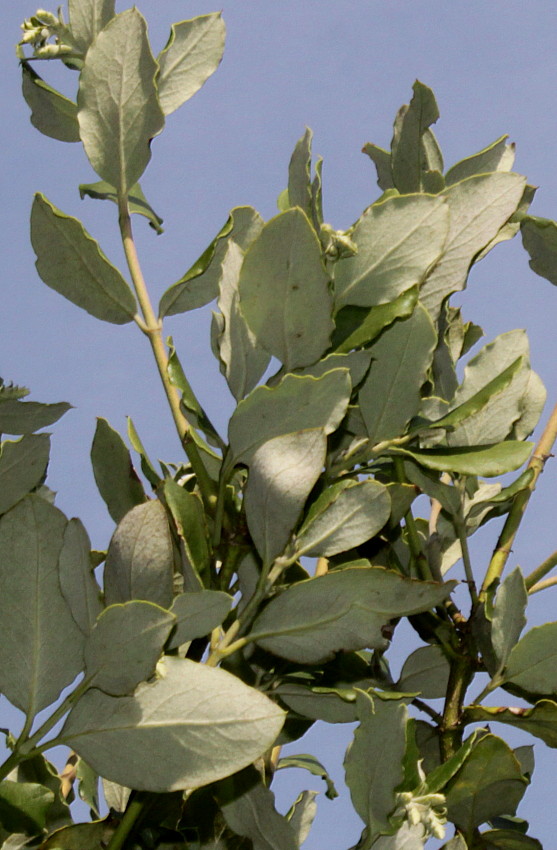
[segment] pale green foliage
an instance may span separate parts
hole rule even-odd
[[[197,93],[222,60],[225,28],[219,12],[177,22],[157,60],[150,49],[145,21],[136,7],[117,13],[112,0],[69,0],[69,18],[42,10],[25,20],[18,50],[32,125],[60,142],[80,141],[100,181],[79,187],[81,196],[116,203],[132,288],[80,222],[37,193],[31,215],[31,238],[43,282],[94,317],[117,325],[134,322],[149,338],[185,453],[176,463],[152,462],[131,419],[127,442],[100,417],[90,452],[95,480],[115,527],[106,552],[94,552],[81,521],[64,517],[45,483],[50,437],[35,432],[56,422],[70,406],[22,401],[28,390],[0,383],[0,431],[20,438],[1,442],[0,464],[0,691],[26,718],[17,742],[4,730],[13,751],[1,770],[0,845],[7,850],[23,846],[55,850],[137,847],[207,850],[298,850],[316,815],[316,791],[303,791],[284,816],[277,811],[271,787],[274,770],[303,769],[324,782],[329,800],[338,795],[327,769],[312,753],[277,754],[316,721],[358,724],[345,759],[346,782],[363,831],[355,850],[423,850],[430,838],[446,841],[444,850],[541,850],[515,813],[535,767],[530,746],[513,749],[484,724],[506,724],[557,748],[557,625],[551,622],[524,632],[528,593],[552,567],[552,560],[525,579],[519,568],[500,574],[543,460],[540,455],[506,484],[487,480],[518,470],[531,454],[530,436],[542,413],[546,391],[531,365],[525,331],[509,331],[467,356],[483,334],[448,299],[466,286],[472,265],[521,228],[533,270],[557,283],[557,224],[527,215],[534,191],[513,168],[514,148],[504,137],[446,170],[432,127],[440,116],[433,92],[420,81],[396,116],[390,150],[366,143],[382,191],[347,231],[323,221],[321,159],[312,164],[312,132],[307,129],[295,145],[277,215],[266,223],[253,207],[236,207],[200,258],[162,295],[156,316],[138,264],[130,214],[142,215],[158,234],[162,223],[138,185],[168,115]],[[163,337],[162,320],[215,302],[210,344],[236,405],[225,437],[216,430],[193,392],[172,340]],[[71,748],[78,788],[95,819],[74,825],[58,774],[41,753],[55,744]],[[467,540],[480,526],[501,515],[507,520],[486,577],[472,561]],[[75,102],[38,77],[32,62],[55,58],[79,73]],[[419,637],[395,682],[387,663],[390,641],[405,617]],[[469,706],[466,687],[480,671],[488,683]],[[112,814],[99,813],[99,778]],[[459,610],[450,595],[463,578],[470,595],[458,593]],[[506,694],[521,696],[531,707],[517,708]],[[482,704],[495,691],[501,705]],[[101,588],[93,571],[103,563]]]

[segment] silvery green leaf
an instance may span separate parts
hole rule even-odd
[[[130,453],[120,435],[110,425],[104,418],[98,418],[91,450],[91,458],[95,480],[100,493],[113,520],[117,523],[134,507],[145,502],[146,496],[139,478],[132,464]]]
[[[359,392],[359,402],[371,445],[403,435],[410,419],[418,412],[421,401],[420,388],[427,378],[437,340],[437,336],[429,315],[419,303],[413,314],[406,320],[397,322],[387,329],[372,347],[372,363],[367,376]]]
[[[0,620],[2,636],[0,643],[0,691],[16,706],[32,718],[37,712],[51,704],[82,669],[82,654],[83,636],[76,624],[61,592],[58,575],[58,562],[67,521],[60,511],[38,496],[30,495],[0,519]]]
[[[269,564],[284,551],[294,528],[302,512],[305,502],[324,467],[327,445],[327,438],[322,428],[316,428],[282,435],[269,440],[257,448],[249,462],[249,475],[244,500],[248,529],[264,564]]]
[[[240,309],[258,344],[282,362],[288,370],[309,365],[318,360],[329,346],[331,334],[334,327],[332,319],[332,299],[329,288],[329,278],[322,261],[319,240],[305,213],[300,208],[292,208],[282,213],[269,221],[247,251],[241,270],[238,286]]]
[[[254,850],[298,850],[298,845],[293,827],[287,819],[275,809],[274,793],[264,785],[260,775],[252,765],[240,773],[233,776],[219,784],[217,795],[221,811],[227,824],[236,834],[249,839]]]
[[[163,230],[162,226],[163,220],[154,210],[150,205],[145,196],[138,182],[129,190],[128,203],[130,214],[138,214],[144,216],[157,234],[161,234]],[[99,181],[89,184],[80,184],[79,189],[81,199],[87,196],[93,199],[108,200],[118,205],[118,194],[116,189],[105,181]]]
[[[207,520],[201,500],[198,495],[187,490],[172,479],[168,478],[164,482],[164,493],[166,504],[172,515],[184,549],[184,555],[195,576],[199,578],[200,586],[203,587],[202,577],[206,577],[210,564],[210,538]]]
[[[344,763],[347,783],[354,807],[368,828],[370,841],[368,847],[380,834],[391,830],[389,818],[396,806],[396,789],[403,777],[402,761],[406,747],[406,725],[408,714],[406,706],[400,703],[373,698],[363,691],[357,691],[357,707],[360,724],[355,731],[353,741],[347,751]]]
[[[409,693],[420,692],[423,699],[435,699],[445,697],[450,669],[449,663],[438,645],[428,645],[420,647],[408,656],[402,668],[397,686],[398,690]]]
[[[509,747],[503,740],[489,733],[478,741],[461,769],[451,781],[445,791],[449,819],[466,834],[470,834],[473,829],[499,815],[506,814],[514,814],[527,786],[518,761]]]
[[[424,175],[431,167],[424,142],[424,138],[430,126],[438,120],[439,112],[433,91],[417,79],[413,86],[413,96],[410,104],[400,108],[395,120],[393,137],[391,147],[391,170],[395,187],[402,193],[418,192],[423,190]]]
[[[110,605],[101,613],[84,646],[85,676],[91,686],[113,696],[122,696],[132,693],[135,687],[152,676],[164,645],[176,621],[173,614],[149,602],[133,600],[124,604]]]
[[[0,434],[13,434],[20,435],[29,434],[48,426],[59,420],[73,406],[65,402],[53,404],[43,404],[35,402],[26,402],[15,399],[2,399],[0,394]]]
[[[447,199],[450,215],[450,228],[443,255],[423,285],[420,297],[433,318],[437,319],[442,303],[448,295],[465,288],[469,269],[475,257],[492,239],[515,211],[522,197],[526,181],[520,175],[510,172],[497,172],[489,174],[481,174],[470,177],[445,189],[440,196]]]
[[[112,265],[102,252],[98,244],[85,230],[82,224],[76,219],[66,215],[37,192],[33,205],[31,216],[31,241],[37,257],[36,268],[44,283],[98,319],[116,324],[124,324],[132,321],[137,309],[135,298],[130,288],[116,267]]]
[[[22,90],[23,96],[31,111],[30,119],[33,126],[46,136],[65,142],[80,142],[79,127],[77,116],[77,105],[58,91],[47,84],[34,70],[28,62],[22,62]]]
[[[491,618],[491,640],[500,670],[504,667],[513,648],[517,643],[527,620],[525,612],[528,601],[528,595],[520,567],[516,567],[505,579],[498,589]]]
[[[68,0],[69,16],[69,27],[77,47],[85,54],[91,44],[99,33],[115,15],[115,0]]]
[[[273,744],[283,724],[284,714],[271,700],[226,671],[190,661],[166,656],[155,682],[141,684],[132,697],[111,697],[96,689],[89,689],[73,707],[60,734],[60,739],[78,753],[101,775],[121,785],[159,793],[203,786],[234,773],[250,764]],[[142,755],[149,752],[149,770],[145,772],[145,761]]]
[[[477,153],[462,160],[450,168],[445,175],[445,179],[448,186],[457,183],[466,178],[474,175],[500,171],[511,171],[514,163],[515,155],[515,143],[507,143],[508,135],[503,135],[493,143]]]
[[[111,539],[107,554],[104,571],[104,583],[106,604],[110,605],[135,599],[151,601],[165,608],[171,607],[173,593],[174,556],[172,539],[165,509],[160,501],[152,500],[133,508],[126,514],[117,527]]]
[[[391,167],[391,153],[371,143],[367,143],[362,147],[362,152],[368,155],[374,164],[377,172],[377,183],[380,189],[384,192],[390,189],[394,189]]]
[[[319,795],[317,791],[305,790],[297,797],[286,816],[295,834],[299,846],[301,846],[308,836],[317,812],[317,804],[314,799]]]
[[[27,434],[17,441],[5,441],[1,443],[0,466],[0,514],[5,513],[41,483],[45,476],[49,460],[50,446],[50,436],[46,434]]]
[[[78,116],[81,138],[91,165],[99,176],[117,189],[123,198],[140,178],[151,159],[150,142],[164,127],[164,116],[159,104],[154,78],[158,67],[151,53],[144,18],[135,7],[116,15],[98,35],[88,51],[80,78],[78,98]]]
[[[100,594],[100,590],[94,578],[90,556],[91,546],[86,530],[79,519],[73,518],[68,523],[64,532],[63,543],[59,558],[59,574],[61,591],[71,611],[73,618],[85,636],[89,634],[97,618],[103,609]]]
[[[307,377],[287,374],[276,387],[261,386],[254,389],[237,407],[229,422],[229,439],[233,461],[237,463],[248,463],[259,446],[271,439],[299,431],[320,428],[328,435],[337,428],[345,414],[351,391],[351,384],[348,370],[344,368],[328,372],[320,378]]]
[[[447,434],[447,443],[452,446],[481,445],[496,443],[506,439],[511,432],[514,424],[520,417],[524,410],[524,399],[529,381],[529,345],[525,330],[514,330],[500,335],[492,342],[482,348],[480,352],[471,359],[465,368],[463,381],[457,390],[450,406],[452,413],[491,384],[494,390],[489,398],[483,399],[484,403],[459,423],[454,423],[454,430]],[[510,378],[498,388],[496,379],[514,364],[519,366]],[[449,425],[451,412],[446,419]],[[518,357],[523,359],[517,364]]]
[[[225,39],[225,25],[220,12],[182,21],[172,25],[168,42],[157,58],[159,69],[157,80],[160,104],[165,115],[169,115],[194,95],[217,69],[223,55]]]
[[[440,471],[456,472],[464,475],[475,476],[495,477],[517,469],[525,463],[534,447],[534,443],[509,440],[494,445],[430,449],[420,450],[416,449],[390,448],[390,454],[398,454],[412,458],[425,468]]]
[[[270,361],[270,355],[258,345],[256,337],[247,324],[240,310],[238,286],[244,255],[239,246],[230,240],[222,265],[222,273],[220,281],[220,295],[218,302],[222,326],[216,340],[221,367],[233,396],[238,401],[254,388],[264,373]]]
[[[427,274],[442,255],[449,230],[449,207],[444,199],[427,195],[415,195],[393,197],[369,207],[356,224],[351,237],[358,249],[356,254],[337,263],[335,270],[335,311],[347,305],[367,307],[389,303],[412,287],[422,283]]]
[[[335,652],[367,648],[386,649],[388,643],[382,633],[383,626],[392,618],[425,611],[445,600],[455,586],[453,582],[442,584],[412,580],[380,567],[355,567],[335,571],[294,584],[272,600],[254,622],[249,638],[266,650],[281,657],[304,664],[316,664],[331,658]]]
[[[174,600],[170,610],[176,619],[176,628],[172,635],[168,645],[168,649],[174,649],[184,643],[207,635],[224,621],[232,606],[232,597],[228,594],[220,591],[208,590],[202,590],[197,592],[189,592],[178,595]]]
[[[263,220],[255,209],[246,206],[233,208],[225,224],[203,253],[181,279],[167,289],[160,300],[159,309],[159,316],[174,315],[201,307],[218,297],[223,258],[230,240],[235,242],[244,252],[260,233],[263,226]]]
[[[310,557],[327,557],[356,547],[370,539],[381,530],[389,518],[391,509],[391,503],[387,488],[377,481],[372,480],[364,481],[344,480],[327,488],[312,505],[299,531],[294,545],[297,552]]]

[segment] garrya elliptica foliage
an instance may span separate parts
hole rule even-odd
[[[218,12],[179,22],[156,59],[150,49],[145,20],[135,7],[116,15],[113,0],[69,0],[68,17],[41,10],[25,21],[18,52],[32,125],[63,143],[81,142],[100,182],[78,187],[82,197],[114,202],[128,268],[126,275],[112,265],[80,222],[38,192],[31,212],[31,237],[42,281],[98,319],[116,324],[135,323],[150,343],[185,455],[170,465],[152,463],[131,421],[126,441],[100,418],[91,451],[95,479],[116,527],[106,552],[93,552],[82,522],[64,517],[44,483],[49,453],[48,428],[69,408],[24,401],[27,389],[0,384],[0,431],[18,439],[3,441],[0,462],[0,690],[25,717],[19,733],[3,730],[10,750],[0,786],[2,848],[256,850],[297,850],[305,840],[316,811],[315,790],[302,792],[285,816],[276,811],[272,789],[274,772],[300,766],[325,781],[329,798],[337,795],[325,768],[314,755],[280,753],[317,721],[358,723],[345,759],[346,781],[363,830],[357,850],[421,850],[432,837],[447,850],[532,850],[542,847],[515,813],[534,768],[531,745],[514,749],[490,729],[509,724],[557,748],[557,623],[523,631],[529,594],[551,585],[556,553],[525,578],[518,567],[503,575],[510,548],[557,431],[553,413],[536,449],[528,439],[542,413],[546,393],[530,362],[526,333],[506,332],[469,355],[483,334],[450,300],[465,287],[470,268],[497,244],[520,232],[535,271],[557,284],[557,224],[527,214],[535,191],[513,170],[514,150],[504,137],[447,170],[431,126],[439,119],[434,94],[420,81],[396,117],[390,151],[367,143],[363,149],[377,169],[379,195],[346,232],[323,222],[321,160],[312,168],[310,131],[296,143],[276,216],[266,223],[253,207],[236,207],[209,247],[154,308],[136,251],[130,214],[143,215],[157,233],[162,225],[138,184],[168,116],[192,96],[218,67],[224,46],[224,24]],[[192,391],[175,349],[164,337],[163,319],[215,302],[211,346],[236,405],[226,436],[217,432]],[[506,516],[485,576],[472,564],[467,540],[481,525]],[[409,618],[417,642],[396,682],[389,671],[388,646],[401,618]],[[38,76],[36,59],[62,62],[78,82],[75,102]],[[70,810],[75,785],[91,809],[91,822],[74,824]],[[60,775],[43,754],[56,744],[67,747],[68,763]],[[425,519],[414,514],[419,495],[429,508]],[[484,689],[471,687],[477,674],[489,675]],[[99,813],[100,782],[110,814]],[[496,690],[498,708],[482,702]],[[102,589],[93,571],[103,562]],[[450,595],[460,581],[459,606]]]

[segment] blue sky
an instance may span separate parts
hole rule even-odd
[[[442,115],[435,129],[449,165],[507,133],[517,145],[516,169],[540,188],[532,210],[538,215],[557,218],[556,118],[557,62],[557,14],[550,0],[319,0],[220,0],[228,30],[227,50],[219,71],[193,99],[168,120],[164,134],[153,142],[153,160],[141,183],[148,199],[165,220],[165,233],[157,238],[142,220],[134,221],[139,249],[154,300],[188,268],[220,228],[233,205],[252,204],[266,219],[276,213],[276,197],[285,185],[290,152],[308,124],[314,131],[314,153],[324,155],[325,218],[336,228],[346,228],[378,194],[373,167],[360,149],[367,140],[388,147],[395,110],[409,99],[415,78],[434,88]],[[18,39],[21,20],[35,11],[34,5],[1,1],[3,46],[0,57],[3,86],[0,143],[1,150],[2,332],[0,336],[0,373],[4,379],[31,386],[33,399],[50,402],[68,400],[76,407],[55,427],[48,483],[58,492],[57,504],[69,515],[83,518],[95,547],[105,548],[113,526],[94,484],[88,455],[97,415],[106,417],[117,430],[125,431],[125,415],[131,415],[150,454],[168,461],[181,456],[146,343],[136,327],[102,324],[46,288],[37,278],[27,232],[32,192],[40,191],[65,212],[80,217],[111,259],[123,267],[114,206],[79,198],[77,184],[96,180],[80,145],[65,145],[40,135],[30,124],[12,46]],[[465,316],[483,325],[488,339],[506,330],[525,326],[531,336],[533,365],[548,387],[548,408],[557,397],[556,354],[557,291],[530,271],[519,241],[500,246],[476,268],[462,300]],[[233,403],[208,346],[210,309],[171,318],[168,324],[195,390],[223,431]],[[512,557],[527,573],[557,547],[553,534],[557,465],[550,461]],[[553,838],[552,789],[557,771],[557,755],[536,744],[537,768],[534,782],[519,812],[532,821],[531,832],[550,847]],[[360,822],[343,801],[330,802],[320,795],[321,812],[306,847],[342,850],[356,841]],[[138,6],[148,19],[155,52],[165,44],[170,23],[218,9],[207,0],[140,0]],[[338,777],[348,731],[321,727],[297,751],[315,751]],[[532,601],[529,625],[552,618],[553,596],[541,594]],[[294,772],[280,779],[279,805],[286,806],[303,785]],[[492,531],[474,544],[478,564],[486,564],[494,540]],[[76,79],[68,72],[51,76],[66,87]]]

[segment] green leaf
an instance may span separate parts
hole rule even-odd
[[[56,831],[41,845],[41,850],[97,850],[101,847],[107,847],[116,828],[116,823],[112,817],[107,816],[104,820],[75,824]]]
[[[197,495],[186,490],[171,479],[166,479],[164,485],[164,492],[165,500],[174,520],[181,542],[184,557],[196,580],[200,590],[203,586],[203,578],[207,578],[211,559],[209,531],[206,517],[201,500]],[[188,590],[194,590],[188,586]]]
[[[534,446],[532,442],[513,441],[509,440],[492,446],[462,447],[418,450],[414,449],[391,448],[390,453],[411,457],[421,465],[428,469],[453,472],[465,475],[479,475],[487,477],[495,477],[517,469],[526,461]]]
[[[252,766],[220,783],[217,790],[217,798],[226,823],[235,833],[248,839],[253,850],[298,850],[298,845],[293,828],[285,817],[276,811],[274,793],[265,786],[256,769]]]
[[[79,798],[89,807],[92,817],[100,818],[99,789],[99,777],[82,758],[78,758],[75,766],[78,785],[78,790]]]
[[[427,279],[422,288],[420,297],[434,319],[438,316],[442,303],[448,295],[465,288],[469,269],[475,257],[496,235],[499,230],[516,210],[525,187],[525,178],[513,173],[497,172],[472,176],[444,190],[441,196],[447,199],[450,212],[450,228],[443,256]]]
[[[422,824],[410,825],[406,820],[395,833],[391,835],[381,835],[373,844],[373,850],[423,850],[427,838],[424,833]]]
[[[474,175],[500,171],[508,172],[512,170],[515,157],[515,143],[507,144],[508,135],[504,135],[477,153],[462,160],[450,168],[445,175],[446,185],[452,185]]]
[[[146,498],[142,485],[132,464],[130,454],[120,435],[109,424],[104,418],[98,418],[91,450],[91,457],[96,484],[113,520],[117,523],[134,507],[144,503]]]
[[[42,482],[45,476],[49,460],[50,444],[50,437],[46,434],[27,435],[15,442],[5,441],[1,444],[0,467],[0,514],[5,513]]]
[[[172,635],[168,644],[168,649],[174,649],[187,642],[207,635],[222,623],[230,611],[233,600],[229,594],[220,591],[208,590],[204,590],[197,592],[187,592],[175,597],[170,611],[176,618],[176,628]]]
[[[390,303],[407,290],[423,282],[427,274],[442,255],[449,230],[449,208],[444,199],[428,195],[395,196],[369,207],[354,227],[351,237],[358,249],[356,254],[339,262],[335,268],[335,312],[347,305],[366,307]]]
[[[221,61],[224,49],[225,37],[225,25],[220,12],[201,16],[172,25],[168,42],[157,58],[159,69],[157,81],[160,104],[165,115],[169,115],[194,95],[217,69]]]
[[[316,226],[316,220],[313,214],[313,196],[311,180],[311,153],[313,133],[308,127],[296,144],[289,165],[288,191],[288,207],[299,207]]]
[[[281,657],[304,664],[316,664],[331,658],[336,651],[369,648],[385,649],[388,643],[382,634],[382,628],[388,620],[428,610],[446,599],[454,587],[454,582],[442,584],[412,580],[380,567],[344,569],[294,584],[270,602],[254,623],[249,637],[264,649]]]
[[[293,829],[299,846],[301,846],[308,836],[317,812],[317,805],[314,798],[319,794],[315,791],[308,790],[302,792],[296,799],[286,816]]]
[[[222,372],[226,379],[230,390],[237,402],[254,388],[264,373],[270,361],[270,355],[258,345],[256,337],[247,324],[240,310],[238,286],[244,254],[236,243],[230,241],[223,261],[218,305],[220,311],[215,320],[221,325],[216,339]]]
[[[390,497],[386,487],[374,480],[363,481],[343,480],[327,488],[312,505],[296,539],[295,548],[299,555],[303,554],[309,557],[327,557],[356,547],[375,536],[389,519],[391,507]]]
[[[64,402],[55,404],[43,404],[35,402],[25,402],[14,399],[3,399],[0,395],[0,433],[23,435],[32,433],[42,428],[50,426],[61,418],[68,410],[72,409],[72,405]]]
[[[116,188],[123,198],[140,178],[150,160],[150,142],[164,127],[164,116],[159,104],[154,79],[158,67],[151,53],[144,17],[133,8],[116,15],[98,35],[88,51],[80,78],[78,97],[78,116],[81,137],[86,153],[93,168],[100,177]]]
[[[322,720],[328,723],[349,723],[357,720],[355,701],[350,702],[344,699],[336,692],[325,692],[321,690],[313,689],[299,684],[282,682],[275,691],[283,703],[297,714],[315,720]]]
[[[538,701],[533,707],[498,707],[475,705],[466,709],[466,720],[472,722],[499,722],[527,732],[542,740],[548,747],[557,748],[557,703],[547,699]]]
[[[362,149],[362,152],[368,155],[374,164],[377,172],[377,184],[384,192],[390,189],[394,189],[394,186],[391,169],[391,154],[387,151],[371,143],[366,143]]]
[[[225,446],[220,436],[204,410],[201,406],[186,376],[177,354],[172,338],[168,338],[169,353],[167,370],[171,383],[179,389],[182,395],[181,406],[186,417],[192,428],[202,430],[211,445],[224,449]],[[206,461],[206,455],[218,458],[201,437],[192,429],[191,435],[196,443],[201,449]]]
[[[3,637],[0,643],[0,691],[30,718],[57,699],[63,688],[70,684],[82,668],[82,636],[61,593],[57,567],[67,521],[60,511],[38,496],[28,496],[0,519],[0,629]]]
[[[234,463],[248,463],[258,448],[270,439],[304,430],[322,428],[327,435],[335,431],[345,414],[351,391],[348,369],[334,369],[320,378],[306,377],[287,374],[276,387],[259,386],[239,403],[229,422],[229,440]]]
[[[409,420],[418,412],[421,401],[420,389],[425,380],[430,367],[437,339],[430,317],[422,306],[418,305],[411,317],[401,322],[397,322],[385,331],[372,348],[373,361],[366,379],[359,392],[359,402],[371,445],[403,435]]]
[[[158,487],[161,482],[160,474],[156,470],[149,458],[133,422],[130,416],[126,418],[128,423],[127,432],[128,439],[132,447],[139,455],[141,459],[141,469],[145,477],[149,483],[154,489]]]
[[[557,285],[557,223],[548,219],[531,216],[526,216],[522,221],[520,227],[524,247],[530,256],[529,265],[535,273],[549,280],[552,284]]]
[[[138,684],[152,676],[165,644],[176,621],[173,614],[149,602],[131,601],[124,604],[111,605],[102,612],[92,630],[84,648],[85,676],[91,686],[113,696],[123,696],[131,693]]]
[[[98,319],[116,324],[130,323],[136,313],[135,297],[121,274],[108,260],[102,252],[97,242],[87,232],[78,220],[64,214],[41,195],[36,193],[31,215],[31,241],[37,257],[36,266],[39,276],[50,287]]]
[[[392,830],[389,818],[396,806],[396,789],[403,777],[402,761],[406,745],[407,709],[405,705],[374,699],[363,691],[357,691],[357,707],[360,724],[354,734],[354,740],[347,751],[344,763],[347,783],[354,808],[368,828],[369,846],[382,833]]]
[[[222,264],[229,241],[234,241],[244,252],[257,237],[263,228],[263,220],[257,211],[251,207],[237,207],[232,210],[225,224],[208,247],[182,278],[173,285],[163,294],[159,306],[159,317],[163,318],[168,315],[174,315],[204,306],[218,297]]]
[[[310,366],[295,370],[295,374],[319,378],[331,370],[339,368],[345,368],[349,370],[352,388],[359,386],[368,371],[372,357],[371,351],[365,350],[360,350],[347,353],[333,352]],[[274,386],[280,382],[286,373],[284,368],[266,382],[268,386]]]
[[[77,105],[72,101],[50,86],[35,72],[28,62],[23,61],[21,65],[22,71],[22,94],[31,111],[30,119],[33,126],[46,136],[65,142],[80,142],[79,126],[77,118]]]
[[[400,673],[400,678],[396,686],[399,691],[408,693],[415,692],[420,692],[422,698],[427,699],[445,698],[450,670],[449,663],[438,645],[421,646],[407,658]]]
[[[461,769],[446,788],[446,799],[449,819],[466,835],[470,835],[475,828],[501,814],[513,814],[525,791],[527,783],[522,774],[520,766],[512,751],[504,741],[488,733],[475,746]]]
[[[332,800],[339,796],[334,784],[325,767],[312,754],[298,754],[286,756],[280,759],[276,769],[295,768],[304,769],[308,771],[313,775],[320,777],[325,781],[327,789],[326,796]]]
[[[520,567],[516,567],[505,579],[498,590],[492,615],[491,640],[500,670],[504,667],[513,648],[517,643],[526,622],[525,610],[528,603],[528,596]]]
[[[50,790],[53,795],[53,802],[47,807],[46,827],[49,831],[57,829],[72,822],[69,805],[61,793],[61,782],[58,769],[41,754],[27,759],[19,764],[15,770],[10,773],[10,779],[20,783],[34,783]]]
[[[485,831],[481,836],[482,844],[482,850],[543,850],[541,843],[538,840],[526,835],[520,834],[513,830],[498,829]]]
[[[327,440],[323,429],[315,428],[278,436],[260,445],[249,461],[249,475],[244,500],[248,529],[264,564],[268,564],[284,552],[294,528],[299,519],[306,501],[324,467],[327,447]]]
[[[61,739],[84,758],[99,774],[117,783],[140,790],[163,792],[197,787],[216,781],[245,767],[272,745],[283,724],[284,713],[264,695],[242,683],[238,678],[221,669],[167,656],[155,682],[140,685],[132,697],[112,697],[92,688],[75,704],[60,734]],[[149,752],[149,770],[145,772],[145,760],[137,755]]]
[[[171,479],[166,479],[164,483],[164,495],[166,503],[171,513],[183,543],[185,556],[192,568],[199,577],[204,576],[209,569],[211,555],[209,533],[206,516],[200,499],[196,494],[191,493]]]
[[[96,37],[115,15],[115,0],[68,0],[69,14],[69,25],[73,38],[81,52],[85,54]]]
[[[533,628],[527,632],[521,640],[512,648],[504,674],[504,680],[530,692],[546,695],[557,694],[557,622],[550,622],[538,627]]]
[[[348,352],[368,345],[374,341],[384,329],[390,325],[397,319],[405,319],[412,315],[418,301],[418,286],[407,290],[391,302],[369,308],[350,306],[342,308],[336,315],[334,319],[336,326],[331,342],[332,349],[339,353]]]
[[[35,834],[45,828],[47,813],[54,800],[54,793],[43,785],[32,783],[26,783],[4,780],[0,784],[0,822],[3,828],[9,832]]]
[[[427,793],[438,793],[444,791],[446,785],[462,767],[469,757],[476,743],[481,730],[476,730],[457,750],[456,752],[445,761],[438,764],[428,775],[426,781],[426,785]],[[438,733],[435,729],[436,743],[439,743]]]
[[[391,148],[391,168],[394,186],[402,193],[419,192],[424,188],[423,183],[424,173],[430,169],[423,138],[430,125],[436,122],[439,117],[439,110],[432,90],[417,80],[413,86],[413,95],[410,105],[401,108],[395,121],[393,138]]]
[[[94,578],[90,556],[91,546],[86,530],[79,519],[73,518],[68,523],[64,532],[63,543],[59,558],[59,575],[61,591],[71,611],[74,620],[85,636],[89,634],[103,608],[100,596],[100,590]]]
[[[240,308],[259,345],[281,361],[289,370],[315,363],[328,347],[333,327],[332,317],[332,300],[329,288],[329,278],[322,261],[319,241],[306,215],[298,207],[280,214],[269,221],[246,253],[239,280]]]
[[[529,366],[529,343],[524,330],[517,330],[500,335],[491,343],[483,347],[479,353],[469,361],[464,372],[464,378],[451,403],[451,412],[434,426],[436,427],[445,420],[445,425],[454,429],[447,437],[448,445],[478,445],[495,443],[507,438],[511,432],[514,424],[521,416],[524,410],[524,397],[527,390],[530,371]]]
[[[130,214],[139,214],[147,218],[151,227],[160,235],[163,231],[162,226],[163,220],[153,209],[148,202],[139,184],[138,182],[129,190],[128,203]],[[116,189],[111,185],[105,181],[100,181],[90,184],[80,184],[79,191],[81,199],[87,196],[94,199],[109,200],[118,205],[118,194]]]
[[[126,514],[114,532],[108,549],[104,571],[105,600],[109,605],[135,599],[150,601],[167,609],[172,604],[174,560],[173,545],[166,512],[162,504],[156,499],[135,507]]]

